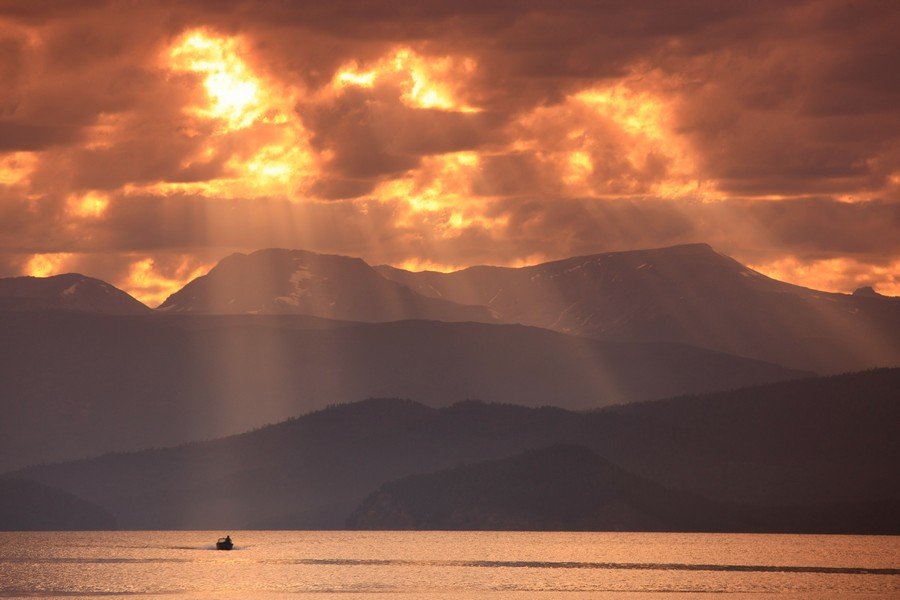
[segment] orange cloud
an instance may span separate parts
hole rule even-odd
[[[223,120],[226,128],[231,130],[245,128],[261,118],[264,113],[262,84],[240,57],[242,49],[237,38],[222,37],[200,30],[188,32],[169,52],[171,67],[177,71],[189,71],[201,75],[209,101],[206,105],[192,107],[192,111],[203,117]]]
[[[170,264],[158,264],[157,258],[149,257],[143,258],[133,261],[124,280],[117,282],[117,285],[145,304],[152,307],[158,306],[171,294],[177,291],[192,280],[207,273],[213,265],[199,263],[194,256],[184,255],[174,259]]]
[[[35,277],[46,277],[67,272],[67,264],[72,258],[74,254],[68,253],[47,253],[43,254],[34,254],[28,259],[23,269],[24,274]]]
[[[13,152],[8,154],[0,154],[0,186],[27,186],[38,162],[38,155],[34,152]]]
[[[69,196],[67,200],[67,212],[71,215],[80,218],[91,218],[95,219],[103,216],[109,206],[110,198],[108,194],[95,191],[90,191],[83,194],[74,194]]]
[[[339,69],[333,78],[332,85],[337,90],[350,86],[370,88],[383,79],[390,79],[398,82],[402,90],[401,100],[410,107],[474,113],[481,109],[469,105],[459,99],[467,79],[473,75],[477,67],[476,61],[470,57],[447,56],[439,57],[424,57],[409,48],[399,48],[362,70],[356,60]]]
[[[92,268],[112,282],[124,282],[133,263],[152,257],[157,262],[143,272],[180,280],[161,258],[171,253],[210,257],[222,248],[246,250],[278,244],[440,266],[492,263],[701,240],[794,281],[842,290],[868,283],[894,290],[900,153],[897,130],[898,89],[888,74],[897,71],[897,11],[807,2],[789,6],[733,3],[724,9],[671,12],[664,3],[522,7],[515,10],[426,3],[408,13],[377,4],[363,11],[322,9],[309,3],[244,3],[224,7],[195,2],[174,8],[138,2],[114,12],[88,4],[76,11],[57,11],[39,3],[2,16],[0,35],[0,266],[17,274],[31,258],[35,272]],[[855,27],[834,27],[851,13]]]
[[[195,29],[183,34],[162,56],[162,66],[174,74],[194,74],[200,84],[194,103],[184,108],[185,114],[195,122],[187,132],[188,136],[204,136],[198,152],[182,161],[181,169],[188,172],[215,161],[222,162],[222,174],[196,181],[128,185],[125,189],[128,194],[150,193],[167,194],[183,192],[228,198],[272,196],[295,198],[302,194],[316,175],[315,157],[309,149],[307,132],[293,109],[299,90],[255,72],[246,58],[251,53],[241,37],[221,35],[207,29]]]
[[[125,261],[124,269],[119,268],[116,261],[111,262],[104,256],[73,253],[44,253],[29,256],[21,268],[22,274],[38,277],[45,277],[72,272],[90,273],[95,269],[107,270],[112,265],[112,270],[102,273],[92,273],[124,290],[148,306],[154,307],[195,278],[205,274],[211,269],[214,263],[205,262],[190,254],[184,254],[152,256],[126,255],[119,258]]]
[[[794,257],[788,257],[769,262],[753,265],[752,268],[773,278],[818,290],[840,292],[849,292],[864,286],[871,286],[879,293],[892,296],[900,296],[900,260],[895,260],[883,265],[874,265],[849,258],[834,258],[804,261]]]
[[[679,100],[676,95],[665,96],[642,88],[649,86],[648,77],[629,76],[602,86],[592,86],[572,94],[559,104],[538,108],[520,118],[512,149],[534,153],[537,162],[545,171],[548,186],[565,195],[601,197],[648,196],[668,198],[690,197],[710,200],[722,198],[712,181],[702,176],[689,141],[679,134],[674,120],[675,106]]]

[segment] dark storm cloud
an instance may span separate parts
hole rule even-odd
[[[55,145],[70,143],[79,139],[79,131],[77,127],[21,123],[0,121],[0,152],[42,150]]]

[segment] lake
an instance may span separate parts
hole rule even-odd
[[[462,532],[152,531],[148,532],[0,533],[0,596],[82,596],[116,594],[181,594],[193,597],[260,597],[299,594],[347,599],[349,593],[369,595],[405,594],[416,598],[475,598],[490,593],[490,598],[591,598],[620,597],[625,592],[640,592],[636,598],[709,596],[709,592],[777,594],[790,598],[900,596],[900,538],[873,536],[751,535],[720,534]],[[213,550],[216,538],[230,532],[237,546],[230,552]]]

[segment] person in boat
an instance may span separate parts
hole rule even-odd
[[[225,543],[231,545],[232,543],[232,541],[230,537],[230,533],[229,535],[227,535],[225,539]]]

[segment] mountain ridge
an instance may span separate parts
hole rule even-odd
[[[238,432],[337,402],[373,396],[406,396],[440,406],[471,397],[530,405],[550,402],[573,408],[591,408],[613,403],[719,389],[804,376],[808,373],[715,352],[676,345],[605,342],[519,325],[408,320],[380,324],[333,321],[302,315],[234,315],[158,314],[121,316],[61,311],[0,311],[0,398],[5,417],[0,422],[0,468],[46,460],[163,445]]]
[[[900,406],[896,400],[900,369],[885,370],[773,384],[748,390],[701,395],[701,406],[690,399],[671,399],[671,406],[685,414],[680,423],[667,419],[666,403],[648,403],[645,409],[576,412],[554,407],[529,407],[468,401],[437,409],[403,399],[369,400],[334,406],[252,431],[210,441],[26,468],[13,474],[68,491],[113,512],[122,528],[342,528],[348,515],[383,484],[403,477],[513,456],[531,449],[562,443],[584,446],[622,470],[664,487],[699,495],[713,501],[763,506],[882,502],[900,498],[894,463],[899,447],[895,432]],[[774,437],[782,441],[765,448],[768,430],[791,431],[808,415],[811,402],[819,413],[806,435]],[[747,418],[741,409],[742,394],[759,407],[755,418]],[[715,412],[704,409],[703,402],[719,406]],[[860,398],[853,395],[855,389],[866,391]],[[832,390],[820,398],[820,389]]]
[[[46,277],[20,276],[22,277],[0,278],[0,310],[61,309],[124,315],[143,314],[152,314],[151,309],[127,293],[104,281],[76,273],[68,273]]]
[[[851,295],[817,291],[769,278],[712,249],[708,244],[694,244],[655,249],[603,253],[563,259],[520,268],[477,266],[450,273],[429,271],[416,273],[382,265],[378,271],[422,294],[489,307],[503,322],[516,322],[594,338],[636,341],[675,341],[825,374],[900,364],[900,304],[887,297]]]
[[[0,531],[116,530],[116,521],[107,511],[70,493],[26,479],[0,478]]]
[[[776,506],[766,507],[712,501],[700,495],[668,488],[632,474],[610,463],[582,445],[557,444],[525,451],[511,457],[495,459],[429,473],[412,475],[383,485],[364,500],[346,520],[349,529],[392,530],[635,531],[873,534],[900,532],[900,524],[895,513],[896,501],[798,506]]]
[[[402,285],[383,277],[360,258],[316,253],[302,250],[274,249],[257,250],[251,254],[234,253],[222,260],[206,274],[190,282],[169,297],[156,309],[160,312],[238,314],[305,314],[328,318],[377,322],[414,318],[450,321],[495,321],[488,309],[478,306],[465,306],[451,301],[425,297]]]
[[[813,290],[767,277],[700,242],[662,248],[601,253],[567,258],[525,267],[474,266],[451,273],[428,271],[415,273],[383,265],[372,268],[362,258],[274,248],[228,255],[207,274],[192,281],[171,296],[152,313],[231,314],[301,314],[355,322],[384,322],[412,319],[458,322],[515,323],[608,341],[679,343],[825,374],[900,364],[900,300],[863,289],[852,295]],[[98,312],[151,312],[128,296],[131,307],[111,309],[82,302],[74,308]],[[4,300],[0,283],[0,308],[42,308],[40,301]],[[115,288],[97,280],[84,279],[108,294]],[[61,288],[45,304],[60,306]]]

